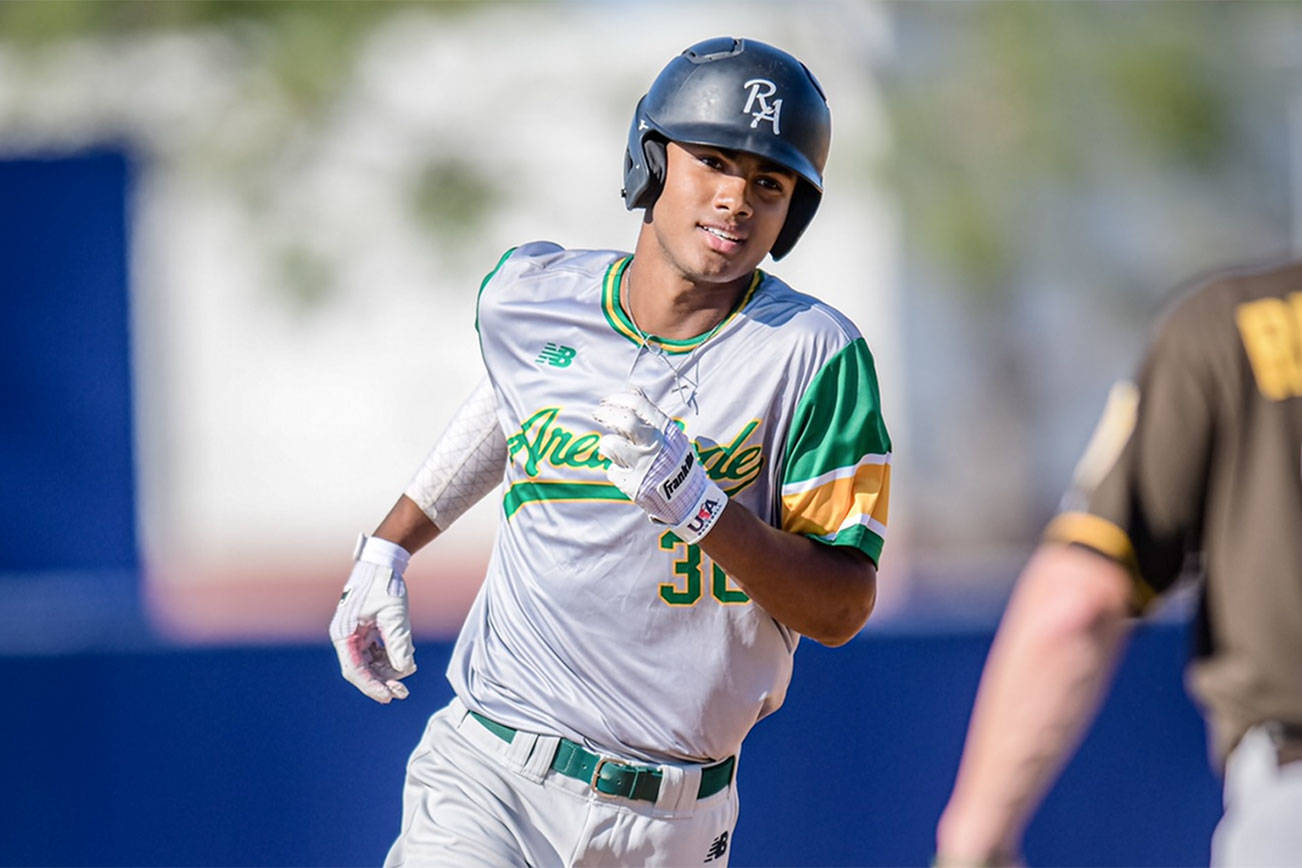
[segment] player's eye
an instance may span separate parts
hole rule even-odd
[[[793,182],[789,179],[783,176],[773,175],[760,175],[755,179],[755,184],[766,192],[775,193],[783,193]]]

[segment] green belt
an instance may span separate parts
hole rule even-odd
[[[625,763],[598,755],[567,739],[561,739],[550,768],[561,774],[587,782],[592,789],[600,794],[654,802],[658,800],[663,774],[658,768]],[[731,783],[736,757],[730,757],[717,763],[703,767],[696,798],[701,799],[719,792]],[[517,731],[472,711],[470,715],[492,733],[507,743],[512,742]]]

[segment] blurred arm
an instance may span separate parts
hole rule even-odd
[[[1114,561],[1082,548],[1044,543],[1023,572],[997,634],[984,670],[954,790],[939,823],[937,834],[937,865],[1008,864],[1017,860],[1025,825],[1097,713],[1129,632],[1130,575]]]

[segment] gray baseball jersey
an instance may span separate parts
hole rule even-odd
[[[782,704],[799,636],[761,609],[700,549],[651,521],[607,479],[592,412],[601,398],[635,385],[683,425],[708,473],[731,497],[774,526],[881,557],[889,501],[890,451],[870,350],[853,325],[838,311],[758,270],[733,313],[708,333],[683,342],[642,336],[619,302],[619,285],[630,256],[614,251],[572,251],[541,241],[509,251],[481,286],[476,325],[508,449],[501,520],[488,572],[453,652],[447,675],[468,707],[513,728],[561,735],[616,757],[653,762],[705,762],[735,754],[750,727]]]

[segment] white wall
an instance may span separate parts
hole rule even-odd
[[[872,178],[887,139],[869,66],[890,46],[883,17],[864,3],[628,3],[491,5],[453,17],[405,10],[370,35],[354,74],[326,116],[305,121],[286,110],[292,97],[281,89],[241,30],[184,32],[113,41],[85,41],[30,59],[0,47],[0,155],[61,150],[123,140],[141,157],[134,205],[133,292],[142,536],[154,605],[161,621],[182,636],[225,638],[248,634],[317,637],[343,579],[355,533],[374,527],[480,372],[472,309],[479,280],[508,246],[543,237],[570,246],[629,248],[638,228],[618,197],[622,150],[633,105],[665,62],[690,43],[714,35],[750,36],[781,45],[804,59],[829,92],[835,126],[823,209],[793,254],[770,270],[841,308],[860,325],[877,357],[887,417],[897,444],[906,440],[896,286],[898,220]],[[415,584],[442,582],[436,592],[412,591],[419,621],[428,631],[455,627],[475,586],[497,515],[486,501],[412,567]],[[451,243],[430,236],[411,215],[409,190],[431,156],[456,156],[506,191],[477,233]],[[284,251],[302,250],[321,271],[322,299],[306,304],[282,285]],[[903,574],[906,498],[896,497],[882,593],[887,607]],[[908,461],[896,466],[897,486],[907,486]]]

